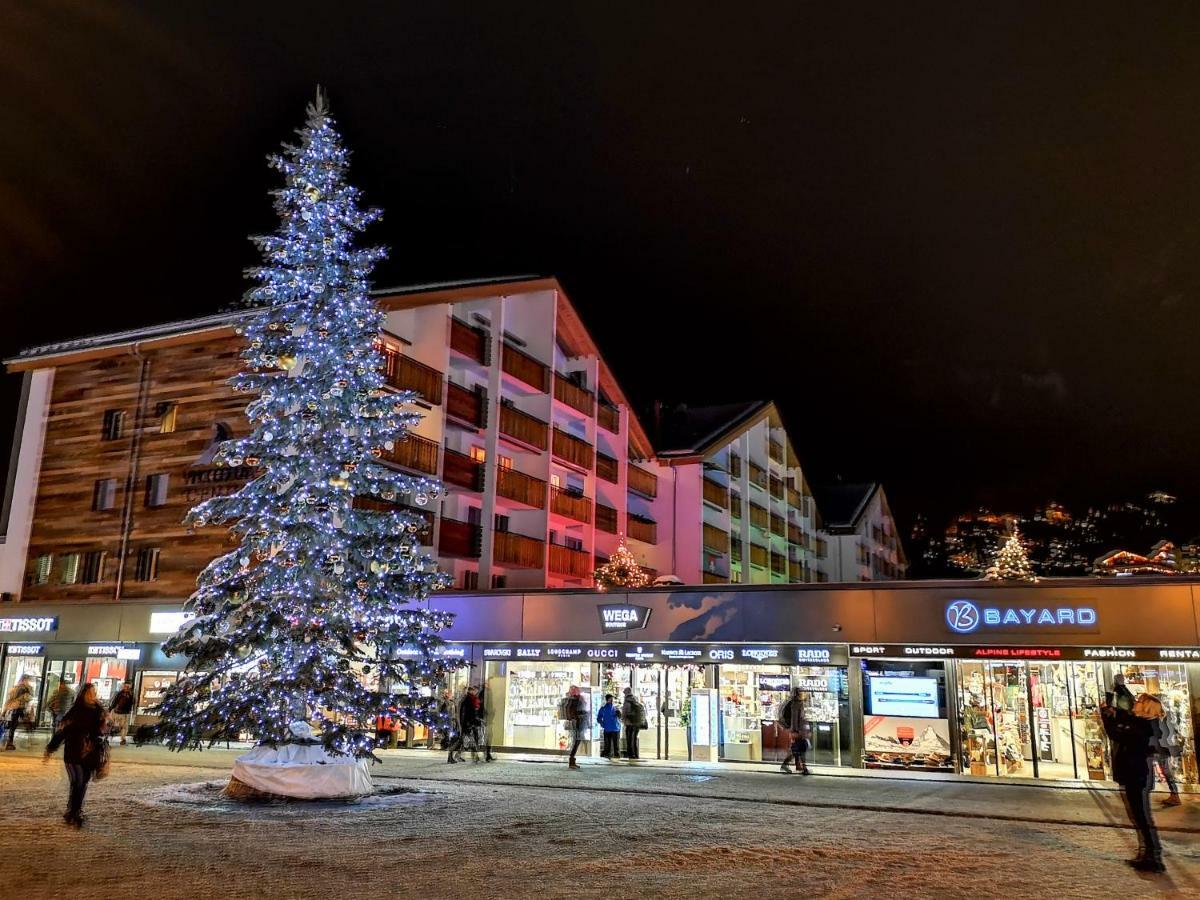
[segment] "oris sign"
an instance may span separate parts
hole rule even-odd
[[[1024,633],[1033,634],[1058,632],[1092,633],[1099,630],[1097,610],[1092,605],[1017,606],[1013,605],[991,605],[981,604],[969,599],[955,599],[946,604],[944,616],[945,624],[949,631],[960,635],[993,633],[1000,634]]]

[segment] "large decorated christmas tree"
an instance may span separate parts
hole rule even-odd
[[[644,587],[650,582],[646,573],[638,563],[634,555],[628,548],[623,535],[619,540],[618,546],[609,559],[595,570],[593,577],[597,589],[603,592],[611,589],[634,588]]]
[[[1018,528],[1015,524],[1011,533],[999,549],[985,573],[986,580],[1004,580],[1034,582],[1038,580],[1024,547],[1020,540]]]
[[[187,516],[193,527],[228,525],[237,547],[205,567],[187,607],[196,614],[164,646],[165,652],[190,657],[187,671],[161,703],[160,735],[172,750],[200,746],[219,738],[248,733],[260,746],[315,745],[321,756],[353,760],[371,756],[376,716],[431,722],[437,718],[428,690],[449,666],[437,652],[450,617],[418,604],[445,581],[432,560],[420,553],[421,517],[403,507],[425,505],[441,491],[438,482],[398,472],[384,463],[387,455],[418,420],[414,393],[385,389],[377,341],[384,317],[368,295],[368,277],[383,250],[355,247],[357,235],[380,214],[360,205],[360,193],[346,182],[348,156],[319,91],[297,145],[270,159],[286,181],[273,195],[281,223],[276,233],[256,238],[265,263],[248,274],[257,284],[246,293],[250,309],[242,325],[244,370],[230,384],[248,397],[249,435],[222,443],[213,463],[251,469],[256,475],[236,493],[201,502]]]

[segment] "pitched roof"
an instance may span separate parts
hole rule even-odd
[[[706,455],[718,446],[728,442],[737,432],[743,430],[771,409],[772,402],[756,401],[697,407],[682,405],[662,409],[655,425],[655,443],[660,458],[688,457]]]
[[[838,483],[826,485],[812,485],[812,491],[825,528],[832,533],[856,528],[870,501],[880,488],[879,482],[868,483]]]

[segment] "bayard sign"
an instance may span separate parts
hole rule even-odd
[[[1017,605],[1007,604],[981,604],[969,599],[956,599],[947,603],[945,610],[945,625],[950,632],[961,635],[994,633],[1001,634],[1090,633],[1099,631],[1096,607],[1088,604]]]

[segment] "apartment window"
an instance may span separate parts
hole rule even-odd
[[[478,527],[482,525],[481,508],[479,507],[471,506],[467,508],[467,523]]]
[[[159,433],[173,433],[176,429],[176,423],[178,403],[174,401],[162,401],[157,404],[156,409],[156,413],[159,423]]]
[[[506,587],[506,575],[497,574],[492,576],[491,585],[493,589],[502,589]]]
[[[103,580],[107,551],[89,551],[83,555],[81,583],[97,583]]]
[[[511,457],[503,456],[498,456],[498,464],[499,468],[509,470],[513,469],[513,460]]]
[[[81,557],[80,553],[70,553],[62,556],[60,564],[60,579],[62,584],[70,585],[76,584],[78,580]]]
[[[109,478],[95,480],[92,504],[92,511],[106,511],[114,509],[115,504],[115,494],[117,483],[116,479]]]
[[[463,573],[462,588],[466,590],[477,590],[479,586],[479,575],[478,571],[468,570]]]
[[[564,540],[564,545],[571,550],[579,551],[583,551],[583,543],[581,539],[572,537],[566,537]]]
[[[742,583],[742,574],[740,569],[735,568],[730,570],[730,584],[738,584]]]
[[[555,473],[551,473],[550,478],[550,483],[553,488],[561,489],[562,485],[562,475]]]
[[[494,517],[494,530],[498,532],[507,533],[509,530],[509,516],[497,514]]]
[[[124,410],[115,409],[111,409],[104,412],[102,431],[102,438],[105,440],[116,440],[121,438],[123,434],[126,414]]]
[[[165,472],[148,475],[146,479],[145,503],[146,507],[161,507],[167,503],[168,476]]]
[[[486,461],[486,451],[482,447],[472,446],[469,451],[469,456],[472,461],[482,464]]]
[[[53,562],[53,554],[44,554],[37,557],[35,564],[33,575],[34,584],[46,584],[49,580]]]
[[[145,582],[157,580],[160,555],[160,547],[141,547],[138,552],[135,574],[135,580]]]

